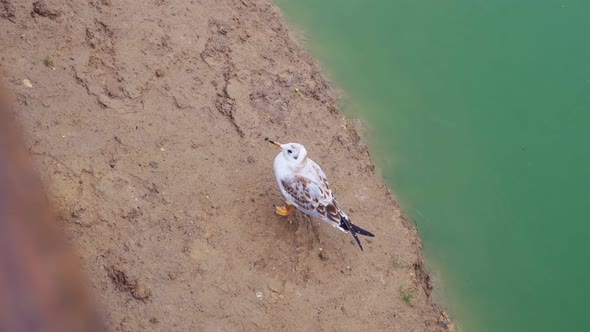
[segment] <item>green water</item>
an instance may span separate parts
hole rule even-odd
[[[590,219],[588,215],[590,178],[590,1],[508,0],[276,0],[295,30],[302,30],[305,43],[327,71],[336,86],[343,89],[349,98],[344,104],[348,113],[366,120],[369,124],[373,153],[409,217],[417,223],[424,242],[429,268],[440,279],[444,302],[462,331],[590,331],[589,297]]]

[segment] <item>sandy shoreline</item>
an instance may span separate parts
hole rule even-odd
[[[423,266],[420,239],[379,177],[355,123],[339,114],[332,89],[310,56],[291,37],[277,8],[266,0],[204,1],[157,0],[141,1],[92,0],[88,1],[0,2],[1,69],[19,102],[19,116],[28,132],[30,149],[47,181],[70,238],[75,244],[112,330],[129,331],[342,330],[444,331],[449,323],[430,298],[431,284]],[[273,205],[283,203],[272,174],[272,164],[276,151],[263,138],[304,143],[311,157],[324,167],[339,201],[353,221],[376,234],[376,238],[364,241],[365,253],[360,252],[348,236],[297,213],[285,220],[275,215]],[[23,79],[28,79],[33,87],[23,86]]]

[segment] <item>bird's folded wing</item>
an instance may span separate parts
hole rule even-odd
[[[326,221],[331,221],[340,225],[341,212],[336,201],[335,201],[326,181],[317,182],[307,177],[299,175],[295,175],[283,179],[281,183],[289,197],[292,203],[305,212],[311,213],[316,212],[322,217],[326,218]]]

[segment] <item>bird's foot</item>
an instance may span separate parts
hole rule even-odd
[[[286,206],[275,206],[275,213],[282,216],[289,216],[292,212],[294,210],[294,206],[292,205],[288,202],[286,202]]]

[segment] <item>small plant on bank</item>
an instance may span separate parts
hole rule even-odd
[[[54,63],[53,58],[49,56],[48,56],[43,60],[44,64],[48,67],[53,67]]]
[[[402,262],[401,261],[399,257],[394,257],[392,260],[392,266],[397,269],[400,269],[405,267],[404,263]]]
[[[415,288],[410,287],[400,286],[400,291],[402,295],[402,300],[411,306],[414,306],[415,299],[414,298]]]

